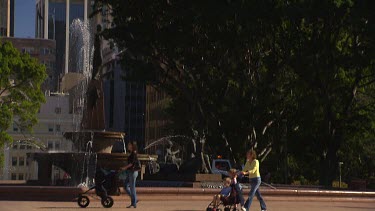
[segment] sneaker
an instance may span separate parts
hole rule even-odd
[[[136,208],[136,205],[130,205],[125,208],[132,208],[132,207]]]

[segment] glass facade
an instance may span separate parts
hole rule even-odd
[[[49,8],[48,29],[48,39],[52,39],[56,40],[56,66],[58,75],[62,72],[64,63],[65,47],[65,40],[66,12],[66,4],[65,2],[61,3],[57,3],[49,2]]]
[[[105,110],[106,130],[111,131],[118,131],[125,132],[125,137],[126,141],[136,141],[139,149],[143,149],[144,147],[145,136],[144,132],[145,128],[145,118],[146,96],[145,84],[141,83],[131,82],[123,80],[121,76],[124,72],[126,75],[126,70],[122,69],[120,62],[113,61],[108,65],[107,63],[107,69],[110,74],[106,74],[106,78],[104,78],[103,88],[104,94]]]
[[[66,42],[66,13],[67,15],[66,6],[66,0],[40,0],[36,6],[37,13],[36,18],[36,38],[44,38],[44,15],[47,13],[44,11],[45,7],[46,1],[48,1],[48,31],[47,33],[48,39],[56,40],[56,70],[58,75],[64,72],[65,56]],[[74,19],[84,19],[84,0],[70,0],[69,11],[69,24],[71,24]]]
[[[4,36],[9,37],[7,36],[13,37],[14,35],[14,0],[0,0],[0,36]]]

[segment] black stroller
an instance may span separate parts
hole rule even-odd
[[[89,197],[88,199],[87,193],[92,190],[95,189],[96,195],[100,197],[101,199],[101,203],[103,207],[108,208],[112,207],[114,203],[113,198],[108,195],[120,195],[120,191],[118,186],[117,183],[117,173],[116,171],[112,171],[106,172],[102,169],[98,169],[95,176],[95,185],[91,187],[86,191],[78,196],[78,200],[77,202],[80,207],[84,208],[88,206],[90,202]]]
[[[213,201],[209,204],[206,210],[206,211],[232,211],[230,210],[236,211],[236,205],[239,204],[239,198],[237,197],[238,195],[236,189],[234,185],[231,185],[231,192],[229,196],[220,198],[220,202],[219,204],[215,204],[215,202]],[[223,207],[223,210],[221,208],[219,207]]]

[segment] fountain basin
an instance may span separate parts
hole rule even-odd
[[[113,145],[117,142],[122,142],[124,138],[125,134],[125,133],[120,132],[102,131],[81,131],[77,132],[66,132],[63,134],[66,139],[71,140],[78,151],[88,151],[87,146],[90,141],[92,141],[92,152],[101,153],[111,153],[113,149]]]
[[[86,176],[86,172],[84,160],[87,159],[87,152],[38,152],[36,153],[26,153],[29,159],[37,161],[39,166],[38,171],[38,181],[35,183],[38,185],[51,185],[51,180],[52,166],[56,166],[60,168],[69,174],[71,178],[71,185],[75,186],[82,182],[82,174]],[[92,153],[92,158],[94,158],[91,163],[91,168],[96,168],[98,167],[110,170],[114,170],[118,171],[122,167],[126,165],[129,154],[121,153]],[[141,178],[143,178],[144,170],[144,166],[152,159],[157,159],[157,155],[139,154],[138,153],[138,157],[143,167],[142,166]]]

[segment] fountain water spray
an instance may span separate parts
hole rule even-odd
[[[92,76],[92,63],[94,50],[93,39],[90,32],[90,24],[79,19],[74,19],[70,27],[70,40],[72,44],[70,45],[69,70],[78,73],[82,74],[82,78],[76,89],[75,95],[79,95],[75,99],[73,107],[73,119],[75,127],[75,131],[79,131],[81,128],[81,124],[83,116],[83,111],[86,109],[87,103],[86,91],[88,87],[88,84]]]
[[[77,87],[75,94],[76,94],[73,112],[73,120],[75,127],[75,131],[80,131],[82,126],[83,113],[87,108],[87,91],[89,82],[92,76],[92,63],[94,51],[93,39],[91,35],[91,28],[88,21],[83,21],[79,19],[74,19],[70,27],[70,36],[71,46],[70,44],[69,70],[81,74],[83,77]],[[92,149],[94,137],[94,133],[91,131],[91,139],[86,143],[85,154],[82,166],[81,185],[88,186],[94,182],[91,179],[95,173],[96,169],[97,156]]]

